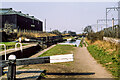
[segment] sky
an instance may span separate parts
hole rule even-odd
[[[74,31],[78,33],[81,33],[85,27],[89,25],[93,25],[93,28],[95,32],[96,30],[96,26],[95,26],[98,19],[105,19],[106,8],[110,7],[114,7],[118,6],[118,3],[116,2],[2,2],[2,8],[13,8],[13,10],[20,11],[22,11],[22,13],[28,14],[32,16],[34,16],[40,20],[44,22],[45,18],[47,22],[47,31],[50,31],[50,27],[52,31],[56,29],[62,32],[63,31],[67,30],[68,31]],[[109,18],[111,19],[112,17],[117,18],[117,11],[113,11],[111,10],[108,15],[108,19]],[[102,25],[105,22],[101,22]],[[110,23],[111,25],[111,22]]]

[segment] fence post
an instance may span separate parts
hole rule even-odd
[[[10,55],[8,59],[9,59],[8,65],[8,69],[7,80],[16,80],[16,56],[14,55]]]

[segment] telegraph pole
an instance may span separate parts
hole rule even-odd
[[[46,18],[45,21],[45,27],[46,39],[45,43],[49,42],[48,41],[48,34],[46,30]]]
[[[50,31],[51,33],[51,29],[50,27]]]
[[[44,23],[45,27],[45,33],[46,31],[46,18]]]
[[[98,19],[97,21],[97,33],[98,31]]]

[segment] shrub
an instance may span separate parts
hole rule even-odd
[[[90,39],[92,43],[97,40],[103,40],[104,32],[102,31],[95,33],[89,33],[87,37],[89,41]]]

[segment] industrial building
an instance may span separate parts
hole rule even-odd
[[[28,15],[30,14],[25,14],[20,11],[16,11],[11,8],[1,8],[0,11],[0,22],[1,20],[0,25],[0,30],[8,31],[12,31],[12,32],[20,30],[26,30],[24,31],[30,30],[39,31],[43,31],[43,22],[33,16]]]

